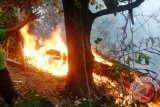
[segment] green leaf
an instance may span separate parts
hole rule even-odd
[[[149,65],[150,59],[151,59],[148,55],[144,54],[142,54],[143,56],[144,61],[145,59],[145,64],[148,65]]]
[[[149,65],[149,59],[147,59],[149,58],[145,59],[145,64],[148,65]]]
[[[130,62],[133,61],[131,57],[129,56],[127,59],[127,64],[130,65]]]
[[[38,95],[34,92],[30,93],[29,93],[25,99],[21,102],[19,107],[55,107],[53,104],[46,99],[45,99]]]
[[[135,59],[135,62],[139,64],[142,64],[142,56],[143,55],[139,54],[137,59]]]
[[[135,44],[133,44],[133,47],[139,47]]]
[[[127,45],[130,50],[132,48],[131,45],[131,44],[129,44]]]
[[[102,38],[97,38],[94,42],[97,44],[99,44],[102,40]]]
[[[89,100],[85,100],[87,101],[82,102],[82,107],[90,107],[90,105],[91,101]]]

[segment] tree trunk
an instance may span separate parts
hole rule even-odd
[[[89,87],[91,88],[93,85],[92,71],[93,57],[91,52],[90,37],[90,33],[93,20],[92,15],[88,8],[88,4],[89,0],[79,0],[79,1],[75,3],[75,0],[63,0],[64,15],[65,19],[66,36],[68,52],[68,62],[69,68],[67,80],[66,87],[67,92],[70,92],[75,95],[82,96],[86,96],[86,95],[88,92]]]

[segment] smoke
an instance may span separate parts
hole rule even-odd
[[[159,0],[146,0],[148,1],[144,1],[140,7],[134,9],[133,12],[134,17],[135,25],[131,26],[133,27],[134,34],[133,32],[133,39],[134,44],[139,45],[139,43],[143,41],[147,38],[154,37],[160,37],[160,33],[159,29],[160,25],[160,21],[159,23],[160,17],[159,13],[160,11],[160,7]],[[105,47],[101,50],[104,51],[108,51],[112,47],[114,43],[121,39],[122,35],[123,32],[121,28],[125,25],[125,20],[121,13],[118,13],[116,17],[113,16],[115,15],[109,15],[97,18],[93,24],[91,35],[91,42],[93,47],[95,47],[96,46],[94,42],[94,41],[97,37],[101,37],[107,46],[102,46]],[[144,53],[151,57],[151,60],[149,65],[148,66],[140,65],[136,65],[136,67],[140,68],[144,68],[152,70],[160,74],[160,67],[159,69],[160,61],[160,56],[158,56],[152,53],[148,53],[146,52]],[[127,36],[127,41],[131,41],[132,37],[131,38],[131,33],[129,25],[127,25],[127,30],[126,28]],[[126,11],[123,13],[126,15],[129,13]],[[103,47],[101,46],[97,47],[99,48]],[[160,75],[158,75],[158,78],[160,78]],[[104,44],[99,44],[102,45]]]

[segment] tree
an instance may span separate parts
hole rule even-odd
[[[109,7],[96,13],[92,13],[89,9],[88,7],[90,0],[62,0],[63,4],[64,12],[65,23],[66,31],[66,36],[68,51],[68,60],[69,68],[66,86],[67,91],[80,96],[86,96],[86,95],[94,85],[92,74],[92,70],[93,64],[94,59],[91,50],[90,37],[90,33],[92,25],[93,22],[95,18],[100,17],[100,16],[114,13],[128,10],[132,10],[134,8],[138,7],[145,0],[137,0],[131,3],[124,5],[118,5],[117,3],[121,1],[121,2],[125,2],[130,0],[114,0],[110,3],[116,8],[113,8],[109,5],[107,4],[105,5]],[[94,5],[94,0],[90,2]]]
[[[22,1],[18,0],[1,0],[0,3],[0,28],[6,29],[16,25],[19,21],[20,19],[23,20],[27,18],[28,16],[24,15],[26,16],[20,18],[21,15],[20,15],[22,11],[25,11],[25,13],[30,14],[28,13],[32,14],[32,10],[31,6],[36,5],[42,2],[41,0],[20,0]],[[23,41],[23,40],[20,36],[16,36],[19,35],[18,30],[17,31],[15,28],[11,30],[16,30],[13,33],[11,33],[9,34],[13,36],[7,37],[7,39],[3,45],[4,48],[6,52],[6,56],[11,56],[15,57],[17,54],[16,55],[11,55],[12,54],[14,53],[10,52],[12,53],[9,55],[8,55],[9,49],[10,47],[9,48],[10,41],[13,41],[18,40],[18,42],[11,42],[11,45],[13,45],[13,44],[18,46],[19,48],[15,49],[18,51],[14,52],[15,53],[19,51],[19,53],[23,54],[22,53],[22,50],[21,50],[23,46],[22,47]],[[21,57],[20,60],[22,60]]]
[[[93,22],[95,18],[100,17],[100,16],[114,13],[116,16],[116,12],[119,12],[127,10],[131,10],[136,7],[140,5],[144,0],[137,0],[128,4],[124,5],[119,5],[119,2],[126,2],[131,0],[104,0],[104,2],[107,7],[107,9],[102,10],[96,13],[92,13],[88,7],[90,1],[92,5],[96,5],[95,0],[62,0],[64,10],[64,14],[66,31],[66,35],[68,52],[68,56],[69,70],[67,79],[66,88],[68,92],[71,92],[76,95],[80,95],[84,96],[94,85],[92,74],[92,70],[94,61],[94,58],[91,51],[90,37],[90,33],[92,25]],[[36,5],[43,2],[43,0],[25,0],[21,1],[17,0],[11,0],[7,2],[6,0],[0,3],[3,5],[2,12],[0,7],[0,16],[4,17],[3,16],[8,8],[8,6],[17,7],[21,9],[28,7],[29,11],[31,6]],[[56,5],[56,3],[53,4]],[[96,7],[97,8],[98,4]]]

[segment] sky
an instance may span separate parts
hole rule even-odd
[[[143,10],[144,13],[148,14],[148,15],[152,13],[158,9],[160,8],[160,0],[145,0],[145,2],[140,6]]]
[[[154,12],[160,9],[160,0],[146,0],[140,7],[143,11],[144,14],[149,15],[153,14]],[[160,23],[158,23],[154,20],[150,20],[148,23],[148,24],[150,31],[151,35],[155,36],[160,37],[160,29],[159,31],[160,27]],[[158,74],[158,78],[160,78],[160,58],[158,56],[154,55],[152,55],[153,62],[156,64],[150,65],[150,68],[157,72]],[[159,15],[157,19],[160,19],[160,15]]]
[[[132,26],[135,31],[133,35],[134,40],[133,38],[135,44],[137,44],[141,41],[150,36],[155,37],[160,37],[160,21],[159,23],[155,20],[153,18],[149,18],[152,16],[152,17],[158,13],[158,10],[160,10],[160,0],[145,0],[145,2],[143,3],[137,8],[133,10],[135,25]],[[96,37],[102,37],[105,41],[110,42],[115,42],[117,38],[117,36],[120,36],[121,32],[122,32],[120,28],[124,26],[125,22],[124,17],[120,14],[119,13],[116,17],[113,15],[109,15],[98,18],[94,21],[93,26],[91,33],[91,40],[92,46],[95,46],[94,41]],[[158,73],[159,74],[158,77],[160,80],[160,57],[159,57],[155,55],[146,53],[152,58],[151,62],[153,62],[148,66],[141,66],[137,65],[137,67],[146,68],[154,71]],[[131,39],[131,33],[129,28],[127,31],[127,32],[129,36],[128,38]],[[160,16],[159,14],[156,18],[159,20],[160,20]],[[96,12],[95,11],[92,6],[91,10],[94,12]],[[104,31],[109,32],[110,33],[106,33],[106,36]],[[106,22],[109,20],[111,23]],[[105,30],[103,31],[100,30],[103,29]],[[106,24],[106,26],[102,26]],[[140,25],[144,24],[143,25],[143,26]],[[106,49],[107,51],[107,46]],[[99,2],[101,2],[100,0]],[[147,23],[146,21],[147,19]]]

